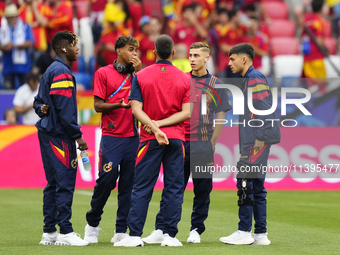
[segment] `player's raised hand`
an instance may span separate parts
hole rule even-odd
[[[132,63],[133,64],[135,68],[135,72],[137,72],[141,70],[142,68],[142,63],[140,59],[139,60],[138,56],[133,56],[129,59],[130,63]]]
[[[127,109],[131,108],[131,101],[127,102],[129,103],[127,105],[124,101],[124,98],[122,98],[119,103],[122,109],[123,108]]]
[[[168,145],[169,143],[168,139],[165,133],[160,130],[156,133],[155,134],[156,139],[160,146],[161,145]]]

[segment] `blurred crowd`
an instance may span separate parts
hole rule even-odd
[[[176,54],[174,64],[184,71],[191,71],[188,59],[188,49],[193,42],[203,41],[208,43],[212,49],[209,71],[221,78],[234,76],[228,67],[228,52],[235,45],[241,43],[249,43],[254,47],[256,55],[253,66],[268,75],[274,70],[267,66],[267,71],[263,70],[265,58],[272,67],[274,55],[296,54],[305,56],[301,77],[318,78],[326,78],[325,67],[322,62],[326,54],[336,55],[338,48],[340,9],[340,0],[200,0],[44,0],[0,0],[0,37],[2,89],[17,89],[24,84],[28,84],[27,74],[41,76],[54,59],[55,54],[51,47],[51,39],[56,32],[62,30],[74,31],[73,20],[87,18],[92,31],[93,45],[92,62],[93,68],[87,68],[88,75],[85,79],[91,79],[95,70],[102,66],[113,63],[116,58],[114,47],[115,39],[122,35],[132,35],[140,42],[139,55],[145,67],[156,62],[153,52],[155,39],[162,33],[171,35],[175,43]],[[75,73],[79,72],[77,63],[71,67]],[[84,88],[91,89],[91,85]]]

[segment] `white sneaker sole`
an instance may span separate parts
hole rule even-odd
[[[187,243],[201,243],[200,239],[199,241],[195,240],[194,240],[187,240]]]
[[[181,244],[175,244],[177,245],[171,244],[166,244],[162,243],[161,246],[166,247],[164,246],[173,247],[179,247],[184,245]]]
[[[56,240],[55,245],[66,246],[87,246],[88,244],[89,243],[79,244],[81,243],[75,244],[70,244],[65,242],[57,241]]]
[[[87,241],[89,244],[98,243],[98,239],[97,241],[89,240],[85,238],[84,237],[84,241]]]
[[[255,245],[270,245],[271,244],[270,240],[269,242],[256,242],[256,241],[252,244]]]
[[[55,242],[49,241],[41,241],[40,240],[39,245],[55,245]]]
[[[143,247],[144,245],[143,241],[142,243],[141,243],[122,245],[118,243],[120,242],[117,242],[113,244],[113,246],[118,247]]]
[[[147,238],[142,238],[142,240],[144,243],[151,244],[160,244],[164,241],[163,240],[159,241],[149,241],[145,239]]]
[[[244,241],[240,242],[234,241],[223,241],[220,239],[219,241],[226,244],[233,245],[250,245],[254,243],[254,240]]]

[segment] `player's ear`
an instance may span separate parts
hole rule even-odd
[[[119,48],[117,49],[116,50],[117,56],[121,56],[121,49]]]
[[[242,58],[242,63],[244,66],[247,62],[247,58],[248,57],[244,56]]]
[[[157,58],[157,54],[156,50],[153,50],[154,57],[155,55]]]
[[[176,52],[173,48],[172,56],[174,56]]]
[[[208,62],[210,58],[210,56],[208,54],[205,59],[205,62]]]

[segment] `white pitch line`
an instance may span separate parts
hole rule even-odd
[[[79,190],[75,190],[75,194],[77,194],[91,196],[93,195],[93,191]]]

